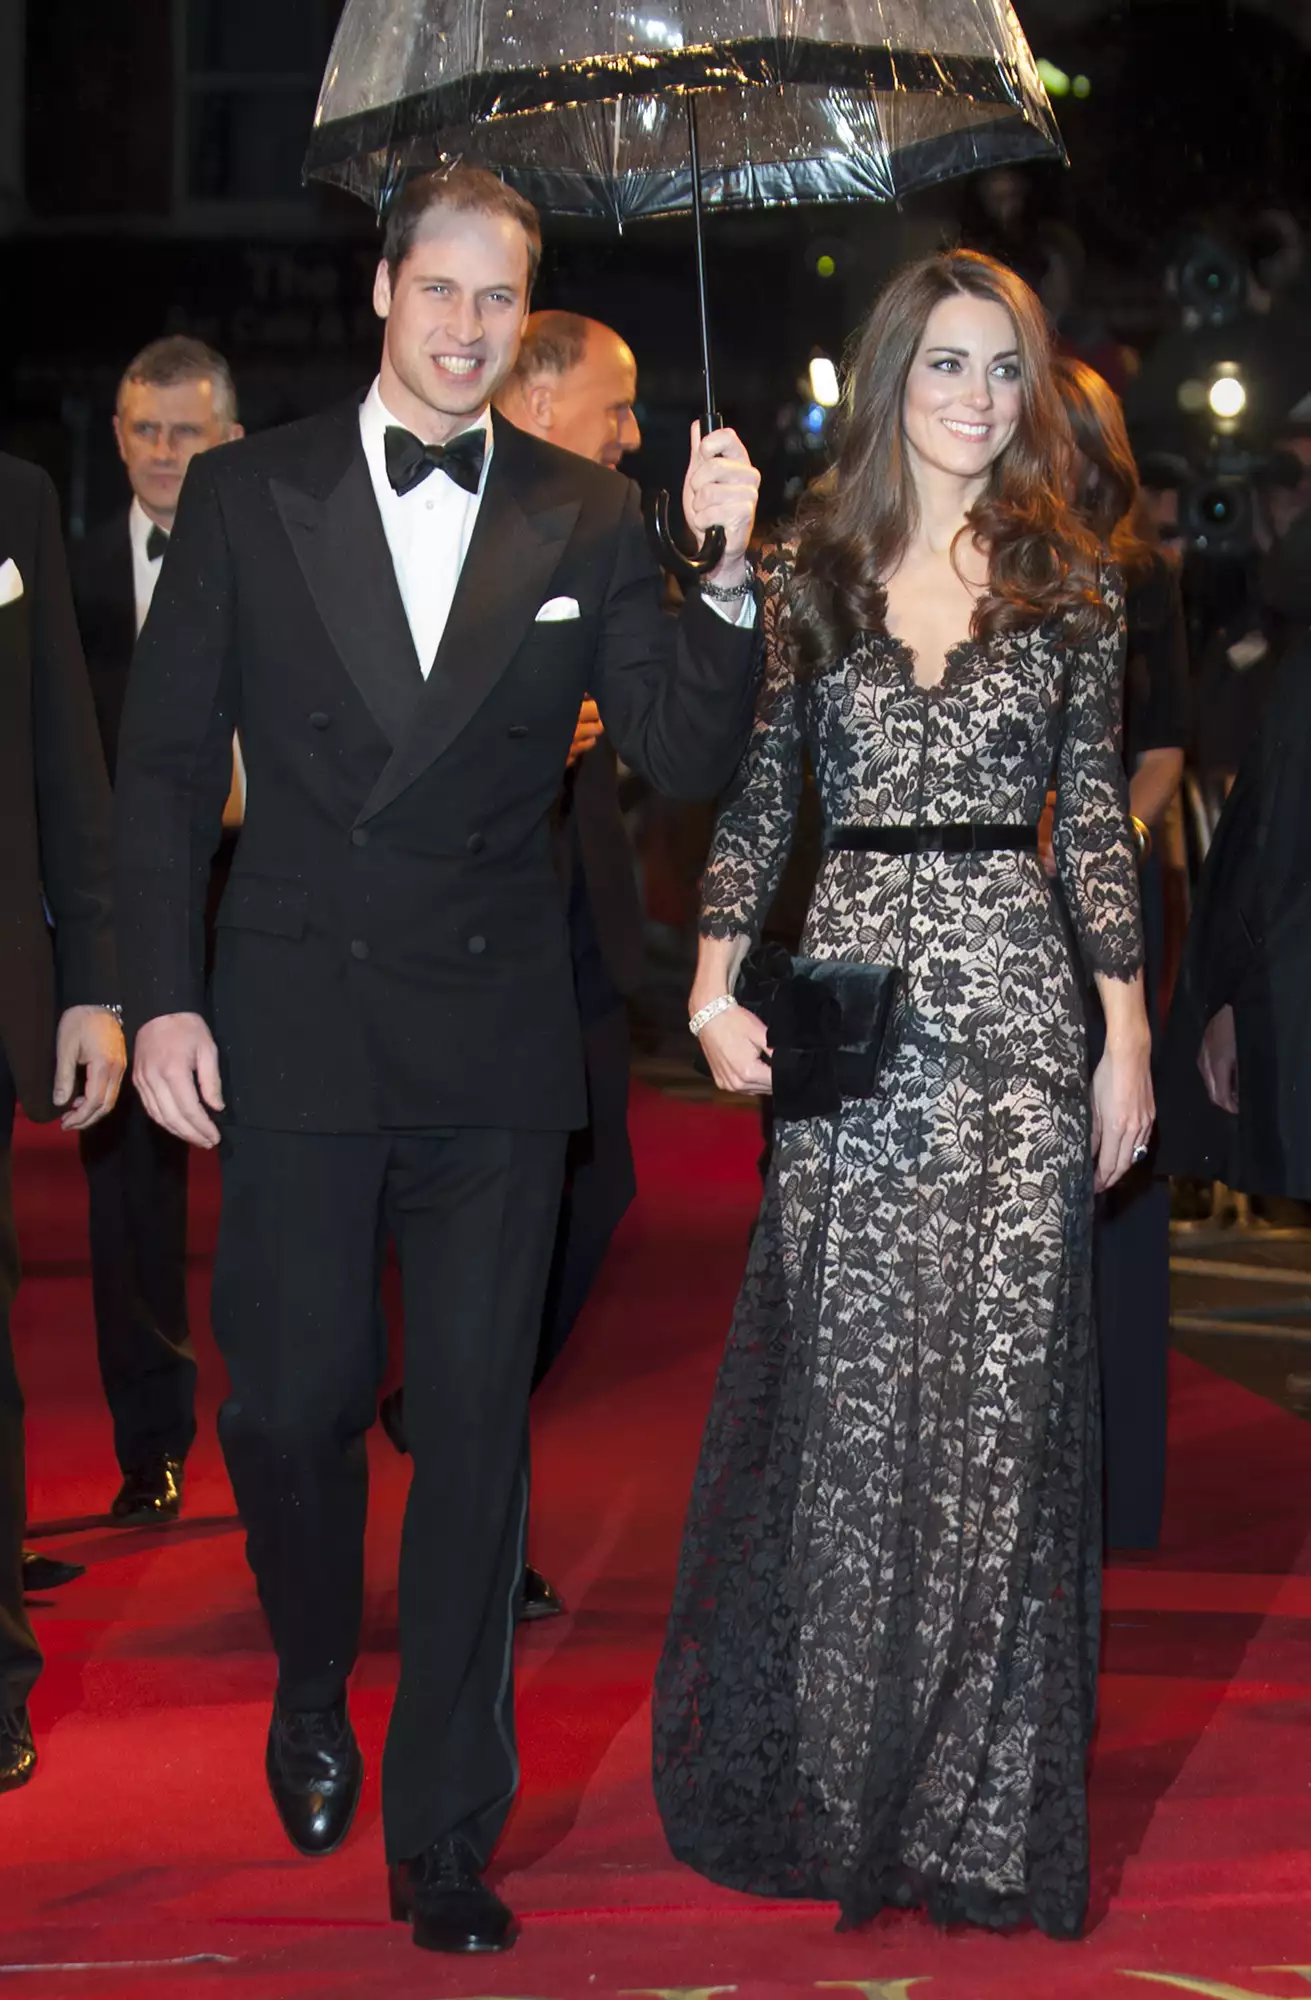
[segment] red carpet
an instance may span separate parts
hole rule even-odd
[[[304,1863],[285,1846],[261,1781],[271,1668],[212,1431],[221,1373],[207,1336],[201,1343],[206,1416],[190,1469],[185,1522],[169,1532],[110,1531],[101,1520],[117,1479],[93,1363],[82,1190],[74,1150],[57,1132],[24,1130],[16,1164],[27,1273],[16,1324],[29,1401],[34,1541],[94,1566],[35,1615],[50,1660],[33,1705],[43,1763],[29,1790],[0,1801],[0,1996],[204,1996],[537,1996],[546,2000],[717,1987],[756,2000],[833,1986],[882,2000],[1033,2000],[1154,1990],[1284,2000],[1311,1988],[1311,1428],[1195,1366],[1177,1364],[1169,1522],[1160,1556],[1110,1573],[1102,1717],[1093,1777],[1096,1882],[1093,1924],[1082,1944],[932,1932],[918,1916],[886,1916],[867,1934],[836,1936],[828,1909],[766,1905],[710,1888],[667,1857],[649,1796],[647,1698],[700,1426],[742,1262],[754,1198],[755,1121],[747,1115],[640,1093],[634,1111],[643,1191],[584,1323],[537,1408],[534,1552],[574,1611],[521,1639],[522,1800],[498,1860],[498,1878],[525,1920],[521,1946],[506,1960],[454,1962],[419,1955],[384,1910],[376,1769],[394,1662],[394,1550],[405,1468],[377,1439],[367,1643],[352,1699],[371,1774],[353,1836],[335,1858]],[[202,1329],[217,1199],[211,1162],[195,1175],[194,1318]]]

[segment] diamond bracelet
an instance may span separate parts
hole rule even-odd
[[[691,1016],[688,1024],[690,1033],[698,1038],[706,1025],[721,1014],[738,1004],[731,994],[725,993],[712,1000]]]

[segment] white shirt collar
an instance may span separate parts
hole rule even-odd
[[[380,379],[376,377],[361,407],[360,422],[362,442],[371,468],[385,466],[385,432],[389,425],[409,429],[389,411],[382,398]],[[494,432],[490,404],[465,427],[466,431],[484,430],[486,437],[486,447],[479,492],[484,488],[494,448]]]
[[[147,554],[147,543],[152,530],[156,525],[146,513],[135,493],[129,509],[129,531],[133,548],[143,562],[149,561]],[[153,566],[157,566],[162,560],[162,553],[153,559]]]

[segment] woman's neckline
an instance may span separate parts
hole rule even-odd
[[[939,677],[930,683],[921,680],[918,673],[919,656],[909,644],[884,625],[881,636],[898,661],[913,691],[924,696],[931,696],[944,690],[955,675],[981,647],[983,642],[969,634],[946,648]]]

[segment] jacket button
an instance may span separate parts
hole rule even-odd
[[[309,719],[311,726],[318,730],[326,730],[330,724],[330,717],[326,712],[320,711],[310,712]]]
[[[359,961],[367,960],[370,954],[368,945],[364,940],[356,939],[350,943],[350,952],[352,957]]]
[[[483,953],[486,947],[486,938],[479,934],[469,936],[467,943],[468,952],[477,955]]]
[[[357,828],[352,830],[351,839],[353,846],[360,849],[368,844],[370,836],[368,830],[364,828]]]
[[[484,850],[486,843],[485,836],[480,832],[475,832],[469,836],[466,844],[468,853],[476,855]]]
[[[527,726],[523,725],[511,725],[508,730],[509,737],[513,739],[521,739],[526,737],[529,733]]]

